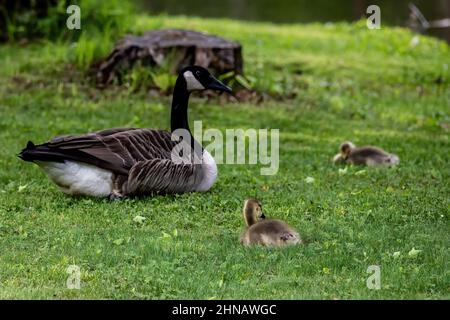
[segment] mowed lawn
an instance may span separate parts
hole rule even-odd
[[[77,58],[77,46],[66,43],[37,42],[25,45],[13,44],[0,46],[0,298],[65,299],[69,298],[160,299],[184,298],[193,299],[366,299],[405,298],[450,299],[450,234],[449,211],[450,50],[448,44],[422,36],[415,40],[409,31],[384,26],[381,30],[367,30],[364,22],[349,24],[277,25],[196,18],[139,16],[135,21],[137,31],[168,27],[190,28],[209,32],[240,41],[243,45],[246,73],[260,91],[291,97],[283,100],[269,100],[259,104],[222,102],[193,96],[190,102],[189,121],[202,120],[205,128],[280,129],[280,169],[275,176],[260,176],[260,165],[220,165],[218,181],[208,193],[160,196],[113,201],[103,199],[70,197],[61,193],[35,165],[21,161],[16,156],[29,140],[39,144],[57,135],[83,133],[111,127],[126,126],[169,129],[170,97],[156,97],[141,90],[134,91],[126,87],[97,90],[85,80],[82,70],[74,65]],[[306,244],[281,250],[241,247],[238,238],[244,227],[241,211],[246,197],[257,197],[262,201],[266,216],[284,219],[299,231]],[[375,144],[399,155],[401,162],[395,169],[334,166],[330,161],[344,139],[359,144]],[[378,264],[381,271],[381,290],[371,290],[366,287],[367,267]],[[66,285],[68,265],[78,265],[81,271],[81,289],[69,290]]]

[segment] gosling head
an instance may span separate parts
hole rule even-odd
[[[205,90],[206,89],[216,90],[218,91],[230,93],[232,92],[231,88],[227,86],[217,79],[211,75],[209,71],[203,67],[197,66],[188,66],[180,72],[180,78],[184,80],[186,87],[188,92]]]
[[[259,200],[252,198],[245,200],[243,211],[243,214],[245,222],[248,227],[263,219],[265,219],[265,215],[263,214],[261,202]]]
[[[357,147],[352,143],[353,142],[347,141],[341,144],[339,148],[339,153],[334,156],[333,158],[333,162],[334,164],[338,164],[345,163],[349,156],[352,150],[353,150]]]
[[[352,142],[348,141],[347,141],[343,143],[342,143],[340,147],[340,152],[343,159],[347,159],[352,150],[356,148],[356,147]]]

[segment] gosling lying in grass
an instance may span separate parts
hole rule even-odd
[[[358,165],[376,166],[381,165],[394,166],[399,164],[399,158],[397,155],[388,153],[382,149],[377,147],[373,146],[356,147],[352,142],[348,141],[341,144],[340,149],[340,153],[334,156],[333,161],[335,164],[340,163],[344,163]]]
[[[243,214],[247,227],[246,231],[241,235],[241,243],[247,246],[255,245],[259,245],[271,247],[281,247],[289,245],[293,245],[301,243],[300,235],[291,227],[283,221],[279,220],[266,219],[262,211],[261,203],[255,199],[249,199],[244,202]]]

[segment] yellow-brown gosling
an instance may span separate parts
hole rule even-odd
[[[241,243],[247,246],[255,245],[259,245],[271,247],[280,247],[290,245],[300,244],[301,240],[297,231],[296,231],[286,223],[284,221],[272,219],[265,219],[262,209],[261,201],[252,198],[245,201],[243,210],[243,214],[247,227],[246,231],[241,235]]]
[[[399,158],[396,154],[391,154],[378,147],[370,146],[356,147],[352,142],[349,141],[342,143],[339,149],[340,153],[336,154],[333,159],[334,164],[341,163],[345,163],[357,165],[361,165],[374,166],[381,165],[394,166],[399,164]]]

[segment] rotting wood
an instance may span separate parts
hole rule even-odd
[[[207,68],[216,76],[232,71],[238,74],[243,74],[242,48],[238,42],[228,40],[212,35],[190,30],[172,29],[160,29],[146,32],[143,36],[128,35],[119,41],[109,56],[91,66],[91,71],[99,85],[103,86],[112,83],[116,78],[120,84],[123,73],[132,68],[137,61],[141,61],[142,64],[157,67],[162,65],[170,57],[170,72],[175,74],[187,65],[198,65]]]

